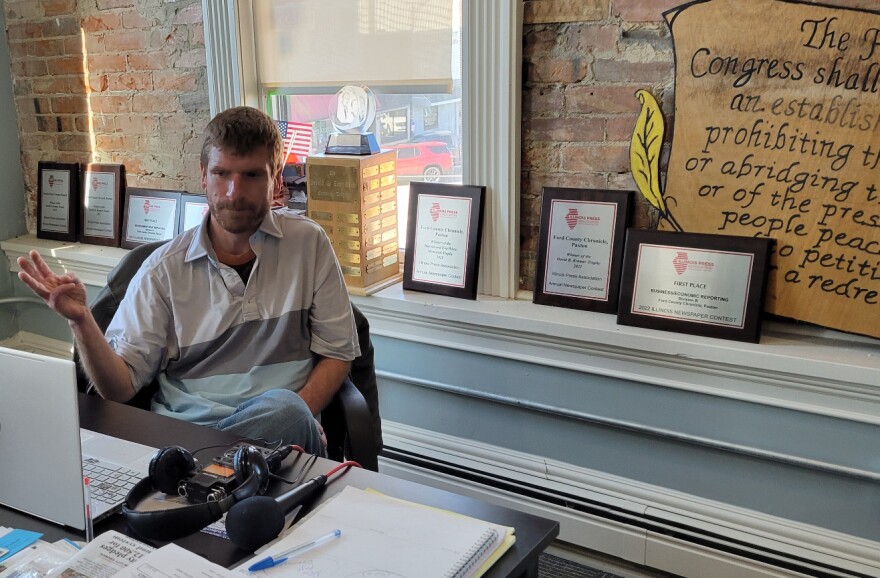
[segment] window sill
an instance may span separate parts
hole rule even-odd
[[[619,325],[613,315],[538,305],[531,302],[531,293],[523,292],[514,300],[482,296],[473,301],[403,290],[399,284],[365,297],[352,297],[370,321],[373,334],[396,339],[578,371],[586,374],[634,381],[867,422],[880,424],[880,340],[779,321],[765,321],[758,345]]]
[[[581,371],[585,373],[649,383],[804,410],[880,424],[880,340],[778,321],[765,321],[758,345],[617,325],[615,316],[532,304],[530,293],[522,293],[514,300],[482,296],[473,301],[408,291],[398,284],[366,297],[351,297],[367,316],[376,335]],[[30,234],[0,242],[10,262],[10,271],[19,271],[15,259],[36,248],[55,272],[75,272],[87,285],[104,286],[109,271],[127,251],[117,248],[42,240]]]

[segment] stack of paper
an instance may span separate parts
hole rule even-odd
[[[286,536],[238,568],[241,574],[255,561],[317,538],[339,529],[341,536],[275,567],[258,572],[268,577],[320,576],[324,578],[359,576],[387,576],[421,578],[470,578],[482,575],[515,541],[512,528],[346,486],[341,493],[324,504],[304,520],[296,524]]]

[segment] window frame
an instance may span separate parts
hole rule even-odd
[[[462,28],[463,134],[462,139],[463,183],[485,185],[487,189],[478,294],[511,299],[516,297],[519,280],[519,202],[520,194],[522,1],[518,0],[500,0],[489,2],[478,0],[462,0]],[[249,0],[202,0],[207,60],[210,114],[241,104],[263,109],[256,75],[255,52],[252,40],[253,35],[252,4]]]

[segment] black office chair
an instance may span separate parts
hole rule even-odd
[[[338,461],[349,459],[356,461],[366,468],[378,472],[378,455],[383,443],[378,403],[378,393],[368,321],[358,308],[352,304],[362,355],[353,361],[350,373],[332,401],[321,413],[321,422],[328,439],[328,457]],[[106,285],[99,293],[91,304],[91,310],[102,332],[106,330],[124,296],[131,280],[147,256],[164,243],[163,241],[139,246],[124,256],[108,275]],[[128,404],[145,409],[150,409],[150,401],[159,387],[155,382],[142,389]],[[89,380],[82,370],[81,364],[77,363],[79,391],[88,391]],[[75,349],[73,358],[78,361],[78,355]]]

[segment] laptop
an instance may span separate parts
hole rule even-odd
[[[111,471],[119,478],[115,481],[91,481],[90,488],[93,521],[97,521],[120,508],[131,485],[147,475],[149,462],[156,452],[155,448],[81,429],[79,423],[75,366],[73,361],[29,353],[0,347],[0,480],[0,504],[66,526],[84,530],[86,518],[84,476],[97,477],[99,467]]]

